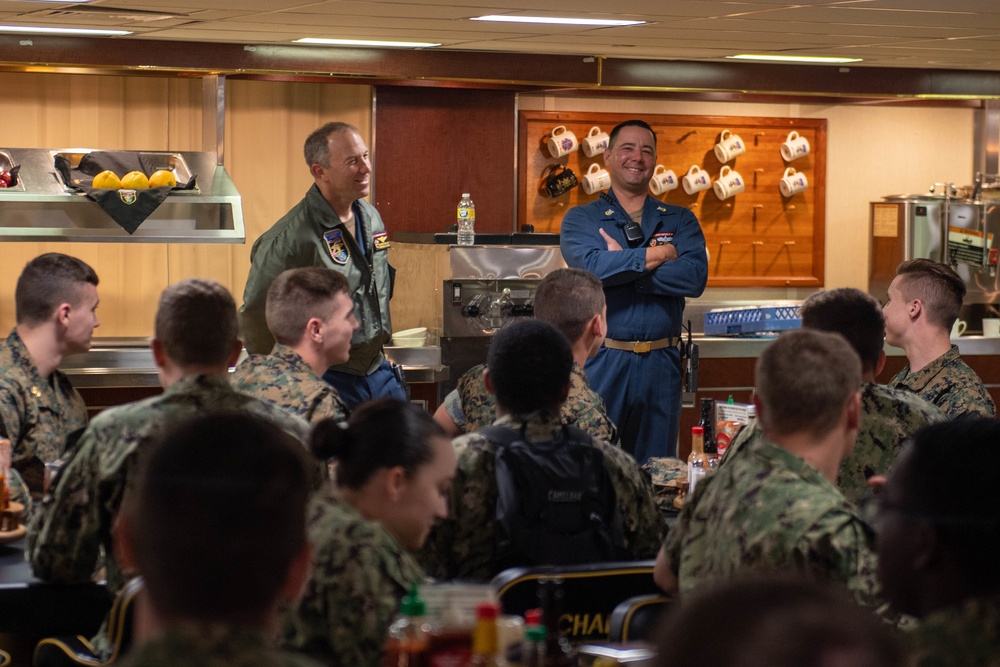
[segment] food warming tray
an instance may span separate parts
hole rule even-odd
[[[0,150],[0,171],[8,171],[14,167],[15,165],[13,158],[7,151]],[[24,191],[25,189],[22,178],[19,176],[16,184],[7,188],[0,188],[0,193],[8,190],[17,191]]]
[[[153,171],[163,169],[173,171],[178,184],[186,183],[194,176],[182,155],[174,152],[163,152],[137,151],[139,156]],[[76,148],[49,151],[51,161],[54,165],[56,157],[61,157],[68,161],[71,171],[78,168],[84,156],[97,150]],[[55,176],[64,189],[69,192],[78,192],[69,184],[65,183],[59,170],[54,169]],[[197,194],[201,192],[196,184],[194,188],[185,190],[175,188],[170,195]],[[119,177],[125,175],[119,173]]]

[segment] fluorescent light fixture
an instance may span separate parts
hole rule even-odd
[[[485,15],[478,17],[474,17],[469,20],[478,21],[507,22],[518,23],[546,24],[615,27],[640,25],[646,23],[645,21],[577,18],[561,17],[522,16],[516,15]]]
[[[376,47],[415,48],[435,47],[440,46],[440,43],[375,40],[351,39],[304,38],[293,41],[297,43],[320,45],[332,45],[353,46]]]
[[[98,36],[119,36],[132,34],[132,31],[103,29],[77,28],[67,28],[36,26],[4,25],[0,25],[0,33],[44,34],[53,35],[75,35]]]
[[[861,58],[856,58],[829,56],[806,56],[784,55],[762,54],[739,54],[725,57],[731,59],[758,61],[798,63],[831,64],[850,63],[863,61]]]

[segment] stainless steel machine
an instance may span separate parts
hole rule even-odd
[[[532,316],[534,294],[538,284],[545,275],[566,265],[557,246],[453,246],[449,251],[451,278],[443,282],[443,315],[441,345],[442,363],[450,367],[450,379],[440,384],[439,400],[454,388],[459,377],[472,367],[485,362],[492,335],[518,318]]]
[[[892,195],[870,204],[870,220],[871,242],[869,291],[876,298],[883,301],[899,264],[908,259],[923,257],[950,264],[964,280],[968,289],[962,316],[971,329],[981,331],[982,317],[996,317],[1000,306],[1000,285],[997,274],[998,255],[997,238],[1000,233],[1000,177],[977,174],[976,185],[959,188],[952,184],[934,184],[927,195]]]

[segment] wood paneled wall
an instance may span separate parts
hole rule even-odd
[[[480,232],[510,232],[514,230],[515,166],[515,93],[503,91],[416,87],[412,88],[379,86],[376,93],[375,202],[391,235],[396,232],[443,232],[456,220],[456,207],[462,193],[470,192],[476,205],[476,229]]]
[[[302,156],[303,141],[312,130],[330,120],[342,120],[355,124],[366,138],[370,133],[371,88],[367,86],[266,82],[234,81],[227,82],[226,147],[225,164],[243,198],[247,245],[83,243],[29,243],[0,240],[0,334],[14,325],[13,290],[23,264],[40,253],[54,251],[75,255],[93,265],[101,280],[98,336],[151,336],[157,296],[165,286],[188,277],[212,277],[229,288],[240,305],[253,241],[301,198],[312,182]],[[202,150],[201,80],[197,79],[22,73],[0,73],[0,116],[8,120],[0,128],[0,147],[90,148],[112,150]]]

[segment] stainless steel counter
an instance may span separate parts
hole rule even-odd
[[[91,349],[86,353],[66,357],[60,367],[76,388],[133,387],[159,387],[158,372],[146,338],[107,338],[95,340]],[[449,370],[447,366],[409,366],[404,364],[403,369],[408,383],[432,383],[448,378]],[[245,349],[239,358],[238,363],[247,357]]]

